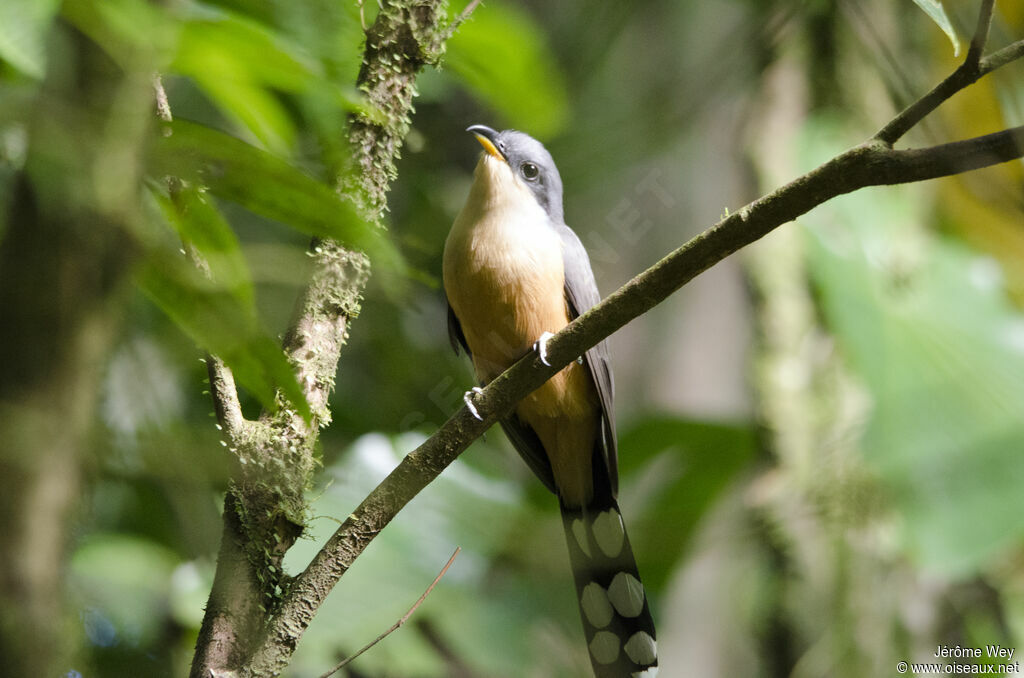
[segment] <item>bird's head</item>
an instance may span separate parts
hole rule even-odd
[[[550,154],[542,144],[525,133],[510,129],[499,132],[483,125],[473,125],[466,130],[473,133],[484,149],[476,174],[477,181],[484,181],[488,183],[490,190],[528,192],[555,223],[563,223],[562,182],[556,166]]]

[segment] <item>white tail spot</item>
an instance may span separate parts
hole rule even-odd
[[[626,643],[624,647],[627,656],[635,663],[641,665],[652,664],[657,659],[656,641],[647,633],[643,631],[639,631],[632,636]]]
[[[624,528],[621,517],[618,512],[612,508],[597,515],[592,524],[592,528],[595,540],[603,553],[610,558],[617,556],[621,551],[624,540]]]
[[[652,666],[641,672],[635,672],[631,674],[631,678],[656,678],[658,674],[658,666]]]
[[[599,631],[594,636],[589,645],[590,652],[595,661],[599,664],[611,664],[618,658],[620,647],[619,639],[614,633],[607,631]]]
[[[580,548],[589,559],[591,556],[589,541],[587,535],[585,526],[582,520],[578,519],[574,519],[571,526],[572,532]]]
[[[636,617],[642,612],[644,601],[644,590],[641,582],[631,574],[624,572],[619,572],[613,579],[608,589],[608,597],[620,615],[627,617]]]
[[[604,589],[594,581],[584,587],[581,596],[581,607],[587,619],[594,627],[601,628],[606,626],[611,621],[613,614],[612,606]]]

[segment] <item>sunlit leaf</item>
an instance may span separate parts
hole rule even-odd
[[[60,4],[57,0],[10,0],[0,3],[0,58],[27,75],[36,78],[42,78],[45,67],[45,44],[46,36],[52,20]]]
[[[497,111],[508,124],[523,128],[540,138],[556,134],[565,124],[569,111],[564,77],[557,66],[557,59],[544,42],[543,32],[525,12],[511,5],[494,3],[479,7],[448,43],[445,65],[465,83],[472,94]]]
[[[960,52],[960,42],[955,30],[947,14],[943,5],[942,0],[913,0],[941,29],[948,37],[951,42],[954,49],[954,55],[958,56]]]
[[[309,406],[291,368],[278,342],[261,330],[253,310],[238,301],[234,295],[205,279],[184,257],[155,251],[137,273],[136,282],[147,296],[202,348],[224,360],[233,371],[235,379],[254,394],[266,408],[273,409],[275,390],[279,388],[287,400],[306,417],[310,416]]]

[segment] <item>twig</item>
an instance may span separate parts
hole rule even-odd
[[[969,50],[964,60],[957,69],[925,95],[906,108],[875,134],[873,139],[891,146],[923,119],[954,94],[970,85],[992,70],[1008,62],[989,64],[989,70],[983,70],[982,54],[987,40],[995,0],[982,0],[978,21]]]
[[[980,61],[979,72],[984,75],[1024,56],[1024,40],[1020,40],[1009,45],[991,54]]]
[[[979,12],[979,17],[976,27],[965,61],[977,65],[980,61],[982,57],[984,49],[988,39],[992,16],[994,10],[995,0],[982,0]]]
[[[153,86],[155,93],[156,106],[158,118],[164,122],[172,122],[172,116],[167,96],[164,88],[162,84],[162,79],[159,73],[153,74]]]
[[[218,424],[232,445],[237,445],[243,426],[247,423],[242,413],[233,374],[228,366],[221,359],[209,353],[205,359],[207,366],[212,399]],[[152,80],[155,97],[157,118],[164,122],[171,122],[173,118],[168,98],[159,73],[154,73]],[[193,263],[207,278],[211,278],[212,274],[208,263],[190,242],[183,243],[187,254]],[[172,201],[176,201],[179,194],[184,188],[181,180],[175,176],[166,176],[166,181],[169,195]]]
[[[448,570],[461,550],[461,546],[456,548],[452,555],[433,581],[414,604],[398,621],[372,641],[352,655],[343,660],[318,678],[328,678],[364,653],[404,624],[424,601]]]
[[[446,41],[452,37],[457,30],[471,15],[480,3],[483,0],[472,0],[463,10],[451,23],[446,29],[443,34],[444,41]]]
[[[219,425],[232,445],[237,445],[244,428],[251,423],[243,416],[233,375],[229,367],[219,358],[213,355],[207,355],[206,359],[209,382],[215,414]]]

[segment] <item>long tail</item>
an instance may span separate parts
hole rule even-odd
[[[647,599],[617,502],[609,495],[581,509],[561,506],[562,517],[585,635],[596,678],[654,678],[658,672],[655,630]]]

